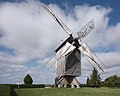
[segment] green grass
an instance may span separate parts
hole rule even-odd
[[[120,96],[120,89],[118,88],[119,89],[115,88],[117,89],[109,88],[81,88],[77,89],[65,88],[59,88],[61,89],[55,88],[42,88],[44,89],[40,88],[31,88],[29,89],[15,89],[17,94],[19,95],[17,96]]]
[[[11,92],[11,90],[10,85],[4,84],[0,84],[0,96],[10,96]]]

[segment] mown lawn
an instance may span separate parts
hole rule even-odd
[[[65,88],[59,88],[61,89],[55,88],[42,88],[44,89],[40,88],[31,88],[27,89],[15,89],[17,94],[19,95],[17,96],[120,96],[120,88],[116,89],[118,88],[113,89],[115,88],[81,88],[77,89]]]

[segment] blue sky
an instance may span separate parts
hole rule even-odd
[[[47,4],[51,8],[68,26],[73,32],[75,35],[77,30],[78,32],[82,26],[86,24],[89,20],[94,19],[95,23],[95,28],[84,40],[93,50],[104,63],[108,67],[105,69],[105,73],[100,73],[103,80],[107,77],[115,74],[119,75],[120,73],[120,60],[119,61],[120,53],[120,41],[119,43],[120,33],[119,31],[120,27],[120,15],[119,11],[120,9],[119,5],[120,1],[118,0],[40,0],[40,2],[37,0],[27,0],[27,3],[23,0],[0,0],[0,74],[2,78],[0,78],[0,83],[10,83],[23,82],[22,78],[23,79],[26,74],[31,74],[34,79],[34,83],[53,83],[54,81],[55,73],[48,71],[49,67],[54,65],[49,65],[45,67],[42,66],[54,55],[54,51],[61,42],[61,41],[68,37],[64,32],[50,16],[40,6],[41,2]],[[82,76],[78,78],[80,82],[85,83],[86,77],[90,75],[92,68],[88,63],[83,57],[82,66]],[[48,82],[46,78],[50,80]],[[64,13],[67,12],[67,14]]]

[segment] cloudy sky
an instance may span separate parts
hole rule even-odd
[[[94,19],[95,25],[94,29],[84,40],[93,50],[97,55],[104,63],[107,66],[104,69],[104,73],[100,71],[100,74],[103,80],[109,76],[116,74],[120,76],[120,20],[119,15],[120,17],[119,10],[120,10],[119,5],[119,0],[103,0],[105,1],[97,0],[99,1],[91,0],[50,0],[40,0],[42,1],[34,0],[0,0],[0,83],[13,83],[22,82],[23,84],[23,79],[27,73],[32,76],[34,83],[54,83],[55,73],[48,68],[43,66],[47,61],[55,55],[54,51],[68,36],[63,30],[49,15],[41,6],[42,2],[46,4],[59,16],[72,31],[74,36],[76,36],[76,32],[78,32],[82,26],[92,19]],[[78,78],[81,83],[85,83],[87,78],[91,73],[92,67],[86,59],[82,57],[82,75]]]

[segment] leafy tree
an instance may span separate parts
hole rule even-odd
[[[86,82],[88,86],[90,84],[90,80],[88,76],[87,78],[87,81]]]
[[[33,82],[32,77],[28,74],[27,74],[24,79],[24,83],[28,85],[32,84]]]
[[[95,67],[92,71],[92,73],[89,80],[89,78],[87,78],[87,85],[98,86],[102,85],[101,84],[101,78],[99,74],[98,75],[98,70],[96,70]]]
[[[105,86],[110,87],[120,87],[120,77],[116,76],[118,75],[114,75],[112,76],[111,76],[107,78],[106,78],[104,82]]]
[[[55,79],[55,83],[56,85],[59,79],[56,77]]]
[[[58,79],[56,76],[55,81],[54,87],[57,87],[57,83],[59,79]]]

